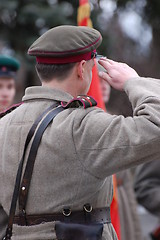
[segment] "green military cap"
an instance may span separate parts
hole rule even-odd
[[[20,66],[20,64],[16,59],[9,56],[1,55],[0,56],[0,77],[15,77],[15,73],[16,73]]]
[[[45,33],[34,42],[29,49],[28,52],[29,55],[36,56],[37,63],[52,64],[61,64],[79,62],[82,60],[89,60],[96,55],[96,48],[100,45],[102,41],[102,37],[100,33],[96,30],[92,28],[79,26],[71,26],[65,25],[63,26],[59,26],[51,29]]]

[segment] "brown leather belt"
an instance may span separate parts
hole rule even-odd
[[[47,214],[31,215],[27,215],[25,216],[26,220],[26,224],[24,224],[24,221],[20,221],[23,219],[19,216],[15,216],[14,219],[14,224],[17,224],[21,226],[26,226],[36,225],[47,222],[60,221],[64,222],[68,221],[74,223],[79,223],[83,224],[90,223],[96,223],[100,222],[105,224],[106,223],[111,223],[110,210],[109,206],[104,208],[100,208],[94,209],[90,212],[80,211],[74,211],[68,216],[66,216],[62,213]]]

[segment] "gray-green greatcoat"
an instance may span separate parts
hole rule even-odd
[[[160,81],[149,78],[135,78],[127,81],[125,85],[125,90],[132,104],[134,112],[134,117],[125,118],[121,116],[110,115],[97,108],[90,108],[86,110],[82,108],[65,110],[58,115],[44,133],[37,155],[30,189],[27,207],[27,213],[31,214],[50,213],[62,211],[63,206],[70,206],[73,210],[82,208],[85,203],[91,203],[93,208],[110,206],[112,199],[112,174],[147,161],[158,159],[160,152]],[[16,173],[23,149],[26,136],[31,126],[40,113],[56,100],[68,101],[73,97],[68,94],[59,90],[42,87],[32,87],[27,89],[23,99],[24,104],[0,120],[0,203],[7,214],[9,211]],[[12,240],[26,240],[56,239],[54,228],[54,223],[47,223],[29,227],[23,227],[14,225]],[[117,238],[111,223],[104,226],[103,240],[116,240]]]

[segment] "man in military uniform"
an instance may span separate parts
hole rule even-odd
[[[30,175],[30,170],[20,189],[20,195],[13,227],[13,240],[57,239],[55,228],[56,220],[67,221],[73,223],[82,222],[87,228],[93,223],[104,223],[103,236],[96,239],[111,240],[118,239],[111,223],[108,210],[112,200],[112,174],[147,161],[157,159],[160,153],[160,80],[139,77],[137,73],[127,65],[104,59],[99,61],[108,72],[100,74],[111,86],[119,90],[125,90],[133,106],[134,117],[113,116],[96,107],[91,107],[94,102],[88,97],[77,98],[77,95],[83,95],[87,93],[92,79],[92,68],[94,64],[95,50],[100,45],[102,38],[98,31],[86,27],[66,26],[59,26],[48,31],[33,43],[29,50],[30,55],[36,56],[36,68],[43,86],[31,87],[27,89],[23,98],[23,104],[11,113],[0,119],[0,193],[0,203],[8,215],[18,166],[22,156],[26,137],[33,123],[48,107],[57,102],[61,102],[67,108],[58,114],[44,132],[37,153],[29,190],[28,200],[26,197],[26,184]],[[25,160],[25,164],[28,159],[28,151]],[[69,239],[78,239],[78,235]],[[86,226],[85,220],[90,224]],[[77,107],[77,102],[81,104]]]
[[[18,61],[14,58],[8,56],[2,55],[0,55],[0,112],[4,111],[6,109],[12,105],[13,103],[16,91],[15,83],[16,73],[19,68],[20,65]]]

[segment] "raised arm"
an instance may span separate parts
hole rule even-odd
[[[106,69],[108,73],[102,73],[102,77],[110,83],[112,87],[121,90],[125,90],[132,104],[134,117],[125,118],[122,116],[113,116],[104,112],[100,109],[84,110],[81,115],[79,113],[76,118],[73,129],[73,134],[77,156],[77,157],[84,166],[84,168],[92,174],[97,177],[103,178],[124,169],[126,169],[144,162],[157,159],[160,154],[160,80],[149,78],[142,78],[131,68],[128,65],[119,63],[109,60],[101,60],[100,62]]]

